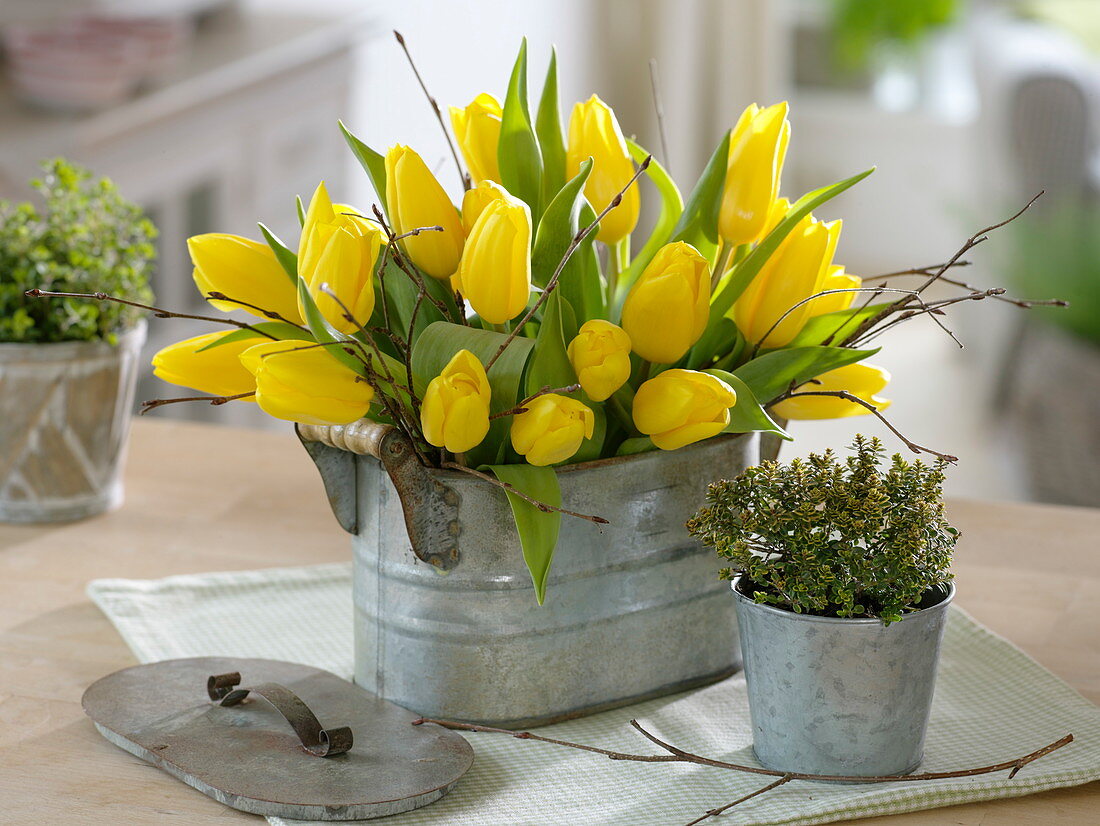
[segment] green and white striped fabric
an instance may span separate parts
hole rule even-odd
[[[1013,781],[1005,773],[930,782],[853,785],[793,782],[729,810],[715,824],[814,824],[1021,795],[1100,779],[1100,710],[1011,644],[983,628],[960,609],[952,607],[922,771],[955,770],[1018,758],[1072,731],[1077,741],[1023,768]],[[350,568],[346,564],[174,577],[156,581],[97,580],[87,590],[141,661],[197,656],[241,656],[299,661],[349,677],[352,669]],[[681,824],[764,785],[761,778],[697,765],[625,763],[562,747],[488,734],[469,734],[476,754],[475,765],[448,796],[424,809],[384,819],[387,826],[509,824],[628,824],[634,826]],[[717,685],[539,729],[548,736],[646,754],[655,749],[627,726],[633,716],[659,737],[693,752],[732,762],[754,763],[744,679],[737,675]]]

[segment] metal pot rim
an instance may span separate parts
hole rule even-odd
[[[735,598],[744,605],[759,610],[783,616],[793,621],[840,624],[855,626],[884,625],[880,618],[859,617],[828,617],[794,612],[788,609],[756,602],[739,591],[737,587],[744,575],[738,575],[731,583],[730,588]],[[934,604],[923,609],[903,614],[902,620],[945,609],[952,601],[956,593],[956,587],[953,580],[947,583],[946,596]]]

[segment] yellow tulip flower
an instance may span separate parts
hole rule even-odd
[[[193,277],[200,292],[205,296],[211,292],[219,292],[234,300],[241,301],[279,314],[292,323],[301,324],[302,320],[297,304],[297,289],[280,264],[269,246],[244,237],[221,233],[210,233],[190,237],[186,243],[194,266]],[[223,311],[243,310],[262,318],[269,318],[258,310],[228,301],[210,300],[210,304]]]
[[[202,348],[235,333],[218,331],[186,339],[167,346],[156,353],[152,360],[155,376],[167,382],[217,396],[229,396],[253,392],[256,386],[253,376],[241,363],[240,356],[244,351],[268,339],[260,335],[251,336],[204,350]]]
[[[769,211],[778,194],[780,179],[790,135],[787,102],[761,109],[753,103],[744,111],[731,135],[726,174],[719,216],[719,233],[728,243],[741,244],[757,240],[763,233]]]
[[[480,444],[488,432],[490,425],[489,416],[491,392],[485,369],[479,360],[469,351],[464,349],[458,351],[439,375],[431,380],[425,393],[421,408],[421,420],[424,437],[431,444],[455,453],[463,453]]]
[[[593,160],[593,167],[584,189],[586,197],[597,214],[601,213],[628,183],[635,171],[629,151],[613,110],[595,94],[587,102],[575,104],[569,121],[566,160],[567,176],[571,178],[577,174],[581,164],[590,156]],[[640,206],[640,199],[637,186],[631,186],[623,195],[621,203],[604,217],[597,233],[597,239],[608,244],[614,244],[629,235],[637,224]]]
[[[592,319],[582,325],[577,335],[568,345],[567,354],[583,390],[594,401],[598,402],[606,400],[628,381],[631,371],[630,353],[631,342],[627,333],[618,326],[602,319]]]
[[[829,271],[843,223],[838,220],[826,224],[807,215],[790,233],[766,262],[733,306],[732,316],[738,328],[750,344],[768,348],[784,347],[796,336],[812,313],[812,306],[816,301],[798,304],[821,290]]]
[[[790,420],[828,419],[864,415],[870,415],[871,411],[861,405],[842,398],[825,396],[797,395],[801,392],[826,391],[845,391],[873,405],[879,411],[885,410],[892,401],[876,396],[890,381],[890,374],[884,369],[865,363],[855,363],[823,373],[814,380],[795,391],[795,396],[773,405],[770,410],[774,416]]]
[[[628,335],[635,352],[645,360],[662,364],[670,364],[680,359],[703,334],[709,317],[710,285],[710,268],[707,259],[692,246],[683,241],[663,246],[656,254],[632,288],[626,299],[622,314],[622,326]]]
[[[345,205],[333,207],[323,182],[316,189],[307,211],[298,251],[298,274],[305,282],[320,312],[333,327],[344,333],[354,333],[369,321],[375,305],[374,274],[384,235],[378,226],[358,216],[358,211]],[[339,303],[321,289],[324,284],[334,292],[356,321],[349,321]]]
[[[476,313],[490,324],[502,324],[518,316],[527,305],[531,288],[531,253],[532,223],[528,205],[510,196],[486,205],[472,228],[460,261],[458,272],[462,293]]]
[[[241,354],[240,361],[255,378],[257,404],[267,413],[276,418],[305,424],[326,425],[348,424],[364,417],[374,396],[374,390],[354,372],[328,352],[326,348],[304,340],[270,341],[253,346]]]
[[[690,370],[670,369],[643,383],[636,393],[633,405],[633,420],[639,431],[649,436],[657,447],[664,450],[673,450],[719,434],[730,422],[730,410],[736,403],[736,393],[727,383],[709,374]]]
[[[819,297],[810,303],[810,317],[844,310],[849,308],[858,294],[854,292],[841,292]],[[842,265],[832,265],[819,291],[859,289],[862,285],[862,279],[858,276],[847,273]]]
[[[452,106],[450,110],[451,121],[458,145],[468,166],[474,184],[486,180],[499,182],[498,147],[501,128],[502,106],[492,94],[481,93],[464,109]]]
[[[594,430],[595,418],[592,410],[579,401],[562,395],[549,393],[538,397],[526,405],[526,412],[515,415],[511,429],[511,441],[515,450],[526,458],[527,463],[538,466],[558,464],[571,458],[579,449],[586,438],[591,438]]]
[[[502,200],[518,204],[520,200],[515,198],[501,186],[493,181],[485,180],[465,192],[461,209],[462,223],[467,236],[471,232],[474,225],[487,205],[495,201]]]
[[[448,279],[456,271],[463,248],[464,234],[458,213],[446,192],[418,154],[408,146],[396,145],[388,151],[385,158],[386,178],[386,197],[391,229],[399,235],[421,227],[442,226],[444,231],[430,231],[406,238],[401,242],[408,256],[417,267],[433,278]]]

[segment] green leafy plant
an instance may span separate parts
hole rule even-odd
[[[842,67],[853,68],[864,67],[876,43],[887,41],[914,48],[933,30],[949,25],[957,19],[961,8],[957,0],[838,0],[832,0],[832,25],[836,56]]]
[[[887,469],[882,469],[884,449],[879,439],[859,436],[854,440],[853,455],[840,462],[832,451],[783,464],[769,461],[748,469],[736,478],[710,484],[705,506],[688,523],[689,532],[733,563],[720,574],[728,580],[743,574],[742,590],[760,603],[772,604],[799,613],[840,617],[877,617],[889,624],[918,606],[931,588],[950,582],[949,565],[959,532],[944,519],[942,496],[945,460],[929,465],[894,455]]]
[[[123,198],[108,178],[94,179],[88,171],[61,158],[43,162],[43,176],[31,183],[44,200],[41,209],[32,203],[0,202],[0,341],[32,343],[103,339],[113,343],[117,334],[136,323],[145,311],[116,302],[90,302],[73,297],[45,303],[24,294],[33,287],[72,293],[110,293],[138,303],[152,300],[148,279],[155,257],[155,228],[139,207]]]

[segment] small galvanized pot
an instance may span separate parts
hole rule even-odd
[[[718,575],[718,558],[687,535],[684,523],[702,501],[707,482],[718,476],[734,476],[755,460],[756,438],[748,436],[720,437],[673,452],[660,451],[563,467],[558,470],[564,507],[610,519],[606,527],[564,516],[544,604],[539,607],[522,556],[511,512],[501,489],[460,472],[423,467],[399,432],[364,421],[344,428],[299,427],[299,434],[320,469],[337,518],[354,537],[355,681],[385,698],[424,715],[511,727],[543,724],[713,682],[732,674],[739,666],[734,608]]]
[[[145,338],[145,322],[120,335],[117,346],[101,341],[81,341],[41,344],[0,343],[0,522],[60,522],[84,518],[107,510],[122,502],[123,491],[120,473],[129,429],[140,350]]]
[[[739,589],[741,577],[733,583],[749,699],[756,756],[764,766],[778,771],[847,776],[874,776],[910,773],[920,764],[948,607],[954,595],[954,584],[926,596],[922,608],[885,627],[880,620],[812,616],[754,602]]]

